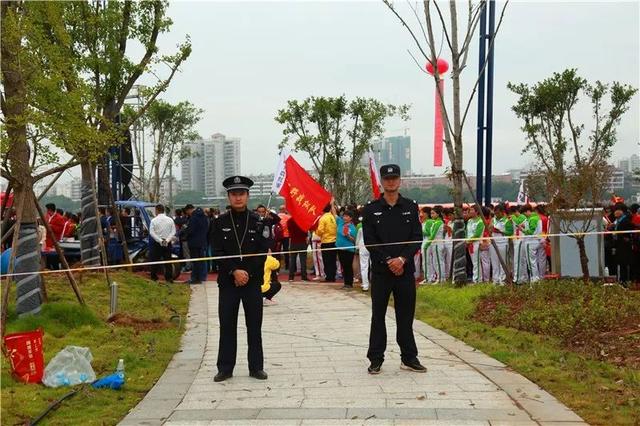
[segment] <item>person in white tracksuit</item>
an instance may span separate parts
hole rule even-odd
[[[431,216],[432,222],[429,240],[431,251],[431,269],[435,274],[435,278],[434,282],[444,282],[446,279],[446,258],[444,250],[445,241],[444,243],[445,230],[443,216],[443,210],[442,206],[435,206],[431,211]]]
[[[525,238],[526,252],[526,260],[530,275],[530,282],[533,283],[539,281],[542,277],[539,267],[538,260],[538,253],[541,248],[542,230],[542,223],[537,213],[533,210],[532,206],[527,204],[523,208],[523,212],[527,219],[526,221],[527,225],[524,230],[525,235],[529,238]]]
[[[499,259],[498,252],[506,264],[507,258],[508,237],[513,236],[513,223],[506,215],[505,209],[503,205],[497,205],[494,211],[495,215],[492,221],[492,235],[497,249],[492,245],[490,249],[491,257],[492,281],[496,284],[503,285],[506,279],[506,274]]]
[[[468,219],[466,227],[466,231],[467,245],[472,262],[473,268],[473,282],[477,283],[481,282],[483,274],[482,273],[482,269],[480,249],[480,240],[484,231],[484,223],[483,219],[479,214],[477,205],[468,209]]]
[[[359,253],[359,257],[361,276],[361,287],[363,291],[368,291],[369,287],[369,270],[370,254],[365,245],[362,227],[362,218],[360,218],[357,226],[356,245]]]
[[[528,282],[529,276],[527,266],[526,249],[523,238],[524,234],[524,230],[527,225],[526,217],[520,211],[520,207],[514,205],[510,210],[513,227],[513,281],[517,284],[522,284]]]

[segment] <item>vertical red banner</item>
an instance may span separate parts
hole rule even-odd
[[[439,93],[436,89],[435,96],[435,109],[434,132],[434,166],[443,166],[443,129],[442,112],[439,92],[442,93],[444,99],[444,80],[440,79],[438,83]]]

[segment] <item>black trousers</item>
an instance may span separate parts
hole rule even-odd
[[[321,246],[322,252],[322,256],[326,281],[332,282],[335,281],[336,277],[337,268],[336,264],[337,258],[337,254],[335,248],[335,242],[333,243],[322,243]],[[330,248],[333,250],[324,250]]]
[[[280,282],[276,281],[272,281],[269,290],[268,290],[262,294],[263,297],[270,300],[280,291],[282,286]]]
[[[416,360],[418,353],[413,333],[412,326],[415,312],[416,294],[415,280],[412,273],[405,273],[402,277],[397,277],[390,272],[382,273],[372,271],[370,287],[372,302],[372,316],[369,345],[367,356],[371,362],[383,361],[387,343],[385,317],[390,295],[393,294],[397,327],[396,339],[401,351],[401,358],[403,362],[410,362]]]
[[[153,262],[158,261],[171,260],[171,246],[169,245],[165,247],[162,246],[155,241],[150,239],[149,252],[149,260]],[[150,265],[150,276],[152,280],[158,280],[158,270],[163,267],[164,271],[165,281],[173,281],[172,265],[168,263],[163,264],[165,265]]]
[[[237,329],[238,315],[240,302],[242,302],[244,312],[247,331],[249,372],[253,372],[263,370],[263,353],[261,333],[263,310],[263,300],[259,284],[251,282],[244,287],[226,286],[219,287],[219,300],[218,307],[220,327],[220,333],[217,364],[219,372],[232,373],[236,363],[237,345]]]
[[[290,249],[290,238],[287,237],[282,240],[282,251],[284,252],[288,252]],[[285,269],[289,270],[290,265],[289,260],[290,255],[289,253],[284,253],[284,261]]]
[[[295,276],[297,269],[297,258],[299,255],[300,261],[301,271],[301,279],[306,280],[307,278],[307,270],[306,266],[307,252],[307,244],[305,243],[290,244],[290,249],[293,253],[290,253],[289,262],[289,277],[291,280],[295,278]]]
[[[337,250],[337,254],[342,268],[342,272],[345,286],[353,286],[354,273],[353,272],[353,261],[355,253],[351,251],[347,250]]]

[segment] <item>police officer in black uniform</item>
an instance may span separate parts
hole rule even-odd
[[[380,198],[366,205],[363,212],[363,235],[365,244],[371,255],[371,283],[372,317],[368,355],[371,364],[367,371],[371,374],[379,374],[384,358],[387,341],[385,317],[390,296],[393,292],[397,331],[397,342],[401,350],[401,368],[417,372],[426,372],[426,368],[420,364],[412,327],[415,312],[416,290],[414,274],[415,268],[413,257],[421,245],[422,236],[417,203],[403,197],[398,192],[400,185],[400,166],[393,164],[381,166],[380,171],[384,193]],[[404,244],[392,243],[409,242]]]
[[[218,260],[219,270],[218,278],[219,294],[218,308],[220,325],[220,335],[217,364],[218,372],[213,381],[220,382],[232,377],[236,361],[237,345],[237,324],[239,305],[241,301],[244,309],[248,340],[248,360],[250,376],[265,381],[267,376],[263,369],[263,353],[261,333],[263,306],[261,291],[264,264],[269,246],[269,230],[264,224],[260,216],[248,210],[249,189],[254,183],[244,176],[233,176],[223,180],[223,186],[227,189],[229,202],[231,209],[224,213],[215,221],[212,236],[213,256],[227,256],[232,255],[237,257]]]

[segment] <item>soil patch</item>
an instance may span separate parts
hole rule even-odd
[[[150,320],[137,318],[131,315],[124,313],[118,313],[107,320],[107,322],[115,325],[132,327],[138,331],[154,330],[167,328],[173,325],[169,322],[156,318]]]

